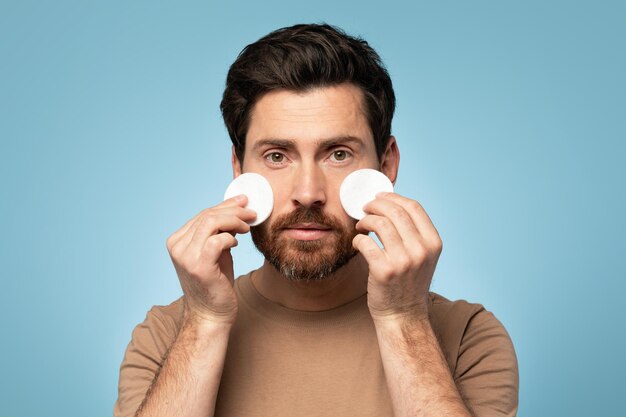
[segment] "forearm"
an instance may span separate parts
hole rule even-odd
[[[425,317],[418,319],[388,320],[375,322],[380,351],[395,417],[414,416],[472,416],[463,401],[450,373],[447,363],[428,319]]]
[[[205,417],[214,415],[215,404],[225,359],[231,325],[225,323],[211,324],[197,320],[186,318],[181,329],[152,385],[149,389],[143,402],[137,411],[135,417],[149,417],[182,415],[189,417]]]

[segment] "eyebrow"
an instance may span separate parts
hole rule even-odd
[[[349,143],[355,145],[363,146],[364,142],[363,140],[357,137],[348,135],[349,136],[342,136],[315,141],[317,145],[324,148],[328,148]],[[252,149],[255,150],[266,146],[282,148],[288,149],[292,149],[296,147],[296,141],[292,139],[273,139],[269,138],[267,139],[262,139],[256,142]]]

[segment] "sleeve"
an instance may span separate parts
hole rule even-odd
[[[465,401],[476,417],[490,416],[509,417],[515,417],[517,413],[519,380],[517,359],[512,342],[505,328],[491,312],[481,309],[469,321],[462,338],[454,376],[457,385]]]
[[[114,406],[113,417],[133,417],[151,385],[156,374],[162,365],[169,348],[174,341],[176,336],[174,327],[166,325],[167,321],[159,310],[159,306],[154,306],[147,314],[145,320],[134,328],[130,342],[126,350],[120,369],[118,396]]]

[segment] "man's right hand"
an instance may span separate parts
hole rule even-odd
[[[167,248],[177,273],[185,298],[185,319],[233,324],[237,313],[237,301],[233,286],[234,280],[233,263],[230,249],[238,245],[235,233],[247,233],[251,228],[246,222],[254,220],[256,213],[252,210],[244,208],[248,199],[242,195],[227,200],[211,208],[203,210],[167,239]]]

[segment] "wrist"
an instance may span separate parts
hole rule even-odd
[[[235,324],[236,314],[222,315],[196,311],[189,309],[186,305],[183,314],[183,326],[192,327],[201,331],[206,331],[210,332],[222,329],[229,329]]]
[[[422,309],[384,314],[376,314],[372,313],[372,317],[376,331],[382,334],[393,335],[403,337],[407,334],[423,333],[431,324],[429,319],[428,310]]]
[[[211,321],[199,318],[197,316],[189,315],[184,318],[178,333],[177,340],[186,346],[196,352],[202,352],[221,340],[228,341],[232,327],[232,323]]]
[[[429,321],[429,310],[427,305],[422,303],[402,308],[383,310],[377,309],[371,306],[369,308],[371,316],[375,323],[385,324],[386,323],[402,323],[412,321]]]
[[[210,327],[232,326],[236,320],[237,312],[237,307],[222,311],[210,311],[193,305],[185,298],[183,317],[184,321],[192,323],[196,326],[203,327]]]

